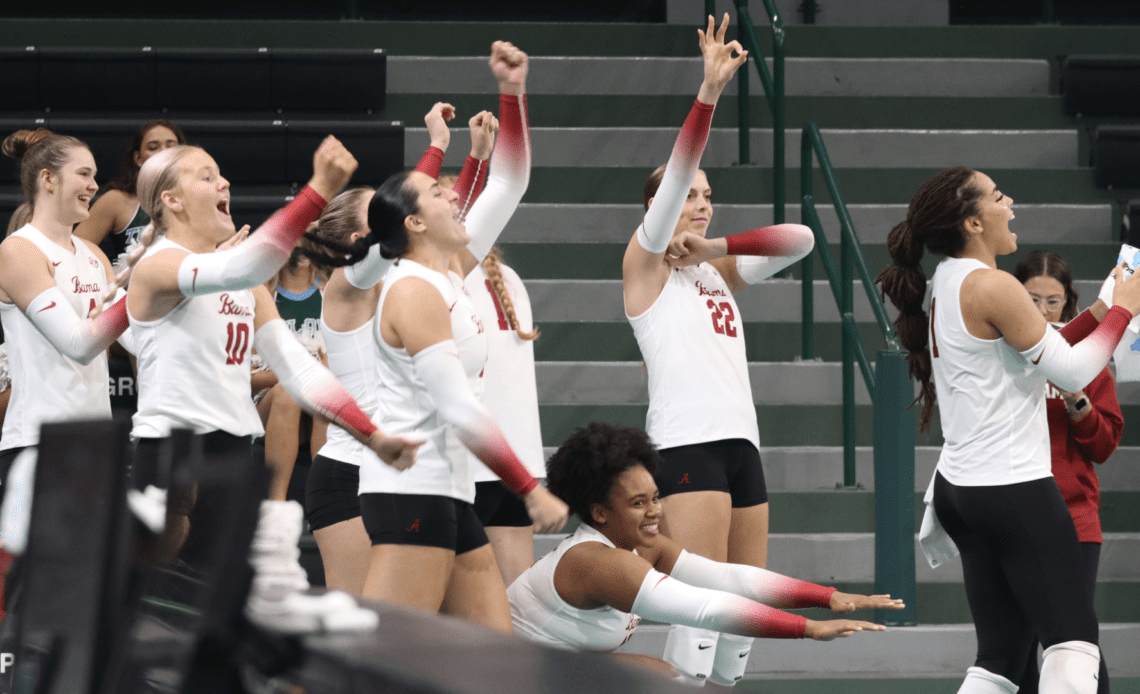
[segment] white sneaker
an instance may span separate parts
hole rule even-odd
[[[321,595],[312,595],[300,593],[292,593],[279,600],[267,600],[252,594],[246,606],[246,616],[258,625],[288,634],[312,633],[326,631],[370,631],[375,629],[380,621],[377,613],[369,609],[359,607],[351,596],[341,591],[331,591]]]

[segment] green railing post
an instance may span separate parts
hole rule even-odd
[[[877,355],[874,401],[873,430],[875,490],[875,593],[903,599],[907,605],[903,611],[876,610],[874,621],[888,625],[916,625],[917,596],[915,571],[914,510],[914,471],[915,429],[913,417],[907,410],[914,397],[904,352],[888,350]]]
[[[801,261],[802,341],[801,359],[806,360],[814,359],[814,262],[811,253]],[[805,129],[801,139],[801,167],[800,171],[801,181],[801,223],[808,225],[809,207],[814,215],[812,168],[812,143]],[[816,244],[826,246],[826,238],[818,237]]]
[[[750,144],[750,91],[748,66],[746,62],[738,72],[738,93],[737,97],[738,111],[738,162],[741,167],[751,165]],[[746,32],[741,31],[741,36]]]
[[[786,172],[785,159],[786,152],[785,137],[785,107],[784,62],[785,56],[783,22],[776,13],[773,0],[766,0],[773,26],[773,93],[769,96],[771,103],[773,119],[773,178],[774,220],[777,225],[785,222],[785,176]]]
[[[708,16],[716,16],[715,0],[705,0],[704,7],[705,5],[705,15],[700,23],[702,28],[707,25],[707,20]]]

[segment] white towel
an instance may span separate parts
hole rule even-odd
[[[941,525],[933,506],[934,477],[932,476],[924,497],[925,510],[919,533],[919,544],[926,559],[932,568],[936,568],[952,560],[959,555],[959,550]]]

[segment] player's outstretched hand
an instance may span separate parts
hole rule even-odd
[[[838,591],[831,594],[830,609],[838,613],[849,612],[860,609],[902,609],[906,606],[902,599],[894,599],[887,595],[873,595],[851,594]]]
[[[1125,273],[1125,266],[1122,262],[1115,271],[1112,299],[1113,305],[1121,306],[1130,312],[1133,316],[1140,315],[1140,272],[1133,273],[1128,279],[1124,279]]]
[[[401,471],[410,468],[415,462],[417,450],[425,441],[395,436],[388,437],[376,431],[369,438],[368,445],[384,462]]]
[[[847,637],[854,633],[861,631],[886,631],[885,626],[863,621],[841,619],[821,621],[808,620],[805,632],[805,637],[820,641],[829,641],[839,637]]]
[[[308,185],[326,200],[330,201],[345,187],[358,166],[358,162],[342,143],[330,134],[321,143],[314,154],[313,161],[314,174]]]
[[[488,159],[493,149],[495,138],[499,125],[497,118],[490,111],[481,111],[471,118],[469,122],[472,144],[470,156],[481,161]]]
[[[720,28],[716,28],[714,16],[709,15],[706,30],[698,29],[700,39],[699,43],[704,62],[704,79],[697,98],[705,104],[715,104],[724,88],[740,66],[746,63],[748,54],[736,39],[725,44],[724,38],[729,24],[729,15],[725,12]]]
[[[525,93],[525,83],[528,72],[529,60],[527,54],[509,42],[497,41],[492,44],[491,55],[489,61],[492,72],[499,84],[499,93],[520,96]]]
[[[561,529],[567,522],[569,511],[568,507],[562,500],[555,496],[540,484],[523,498],[524,503],[530,517],[534,523],[534,532],[539,533],[554,533]]]
[[[446,152],[450,139],[450,131],[446,122],[455,118],[455,108],[450,104],[437,101],[424,117],[425,122],[432,145]]]

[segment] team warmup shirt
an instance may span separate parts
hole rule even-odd
[[[332,373],[357,403],[362,411],[371,417],[375,414],[377,405],[375,371],[380,358],[372,320],[367,321],[356,329],[345,332],[334,331],[326,324],[322,314],[319,329],[327,351],[328,367]],[[356,465],[361,465],[360,457],[370,450],[340,426],[330,426],[327,431],[326,442],[319,451],[319,455],[341,462]]]
[[[483,375],[482,401],[501,428],[511,447],[532,476],[539,478],[545,477],[545,460],[542,448],[534,359],[534,342],[521,339],[510,324],[483,267],[481,263],[465,278],[464,285],[485,328],[488,355]],[[531,306],[524,284],[514,270],[500,263],[504,283],[511,298],[519,325],[525,333],[533,329]],[[469,461],[475,482],[496,481],[501,479],[475,456],[469,453]]]
[[[407,470],[399,471],[384,463],[371,451],[364,452],[360,475],[360,492],[416,494],[446,496],[470,503],[474,501],[474,483],[471,476],[467,449],[441,415],[411,357],[404,348],[396,349],[386,343],[380,333],[382,311],[389,289],[406,277],[417,277],[429,282],[442,296],[450,311],[452,333],[464,371],[477,397],[483,392],[482,372],[487,359],[487,344],[483,326],[460,277],[454,271],[445,275],[406,259],[401,259],[388,271],[379,300],[376,318],[371,324],[379,355],[374,373],[377,401],[373,422],[389,435],[403,435],[427,440],[418,450],[415,464]]]
[[[38,445],[41,423],[81,419],[103,419],[112,416],[108,388],[108,368],[105,354],[99,355],[85,366],[61,354],[14,303],[0,303],[0,319],[3,323],[12,385],[12,394],[0,437],[0,450]],[[52,262],[55,282],[78,316],[85,318],[93,307],[97,306],[107,286],[106,270],[101,261],[84,241],[73,236],[74,252],[55,244],[30,223],[11,234],[32,243]],[[40,310],[53,310],[51,305]]]
[[[971,272],[990,267],[975,259],[946,258],[940,262],[934,275],[928,339],[944,441],[937,469],[951,484],[959,486],[987,486],[1015,484],[1051,476],[1050,445],[1045,402],[1046,376],[1003,338],[987,340],[969,334],[961,312],[960,295],[962,283]]]
[[[649,403],[646,430],[659,449],[736,438],[748,440],[759,449],[759,433],[747,366],[742,320],[734,298],[721,274],[707,262],[696,266],[672,270],[662,291],[648,310],[636,317],[628,316],[648,371]]]
[[[166,437],[172,428],[189,428],[200,434],[221,430],[235,436],[261,436],[264,431],[250,394],[250,354],[254,333],[254,298],[252,289],[244,289],[184,298],[167,316],[153,321],[139,321],[130,315],[130,325],[136,340],[139,387],[138,410],[133,418],[132,438]],[[163,237],[156,241],[145,253],[144,258],[168,249],[187,249]]]
[[[640,620],[639,616],[621,611],[609,606],[586,610],[573,607],[559,596],[554,584],[555,571],[563,555],[574,546],[587,542],[598,542],[614,549],[614,544],[599,531],[583,523],[578,530],[516,579],[507,590],[515,635],[545,645],[567,650],[609,652],[621,646],[632,634]]]

